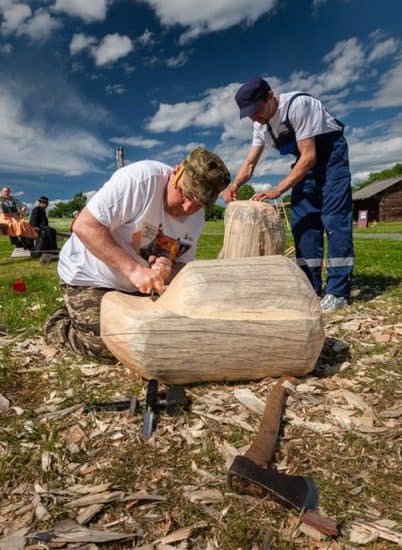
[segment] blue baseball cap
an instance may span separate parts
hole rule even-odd
[[[240,119],[248,116],[252,116],[258,109],[260,105],[260,101],[271,88],[265,80],[261,78],[255,78],[248,81],[240,87],[235,96],[236,101],[240,110]]]

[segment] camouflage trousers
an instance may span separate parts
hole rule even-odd
[[[48,319],[44,327],[45,339],[47,343],[61,349],[68,348],[78,355],[96,359],[109,363],[117,361],[106,347],[100,336],[100,306],[102,297],[112,289],[78,286],[72,286],[61,282],[60,285],[65,303],[65,307],[56,310]]]

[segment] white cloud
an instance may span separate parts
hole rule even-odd
[[[33,13],[31,8],[28,3],[17,2],[8,0],[2,0],[0,3],[0,14],[4,17],[0,29],[3,35],[27,36],[34,41],[44,41],[48,39],[52,32],[61,26],[61,22],[57,19],[51,16],[47,10],[43,7],[39,8]]]
[[[88,48],[96,42],[96,38],[92,36],[85,35],[83,32],[74,34],[69,47],[70,53],[72,56]]]
[[[4,35],[8,35],[14,33],[19,27],[22,23],[32,15],[32,11],[28,4],[21,3],[17,3],[8,6],[4,9],[3,14],[3,21],[1,25],[1,31]]]
[[[163,143],[160,140],[143,138],[138,136],[134,136],[132,137],[113,137],[109,140],[113,143],[117,145],[125,145],[131,147],[136,147],[146,149],[151,149]]]
[[[124,85],[120,84],[107,84],[105,88],[105,91],[107,95],[121,95],[127,92],[128,91],[126,87]]]
[[[98,46],[92,48],[92,54],[95,60],[96,65],[101,66],[115,61],[125,56],[133,50],[133,43],[129,37],[115,33],[116,34],[109,34],[104,37]]]
[[[378,87],[378,92],[372,101],[365,102],[364,106],[367,106],[375,108],[394,107],[402,107],[402,60],[399,60],[390,70],[381,77]]]
[[[179,24],[185,27],[190,27],[190,32],[185,34],[184,40],[192,38],[200,34],[208,32],[222,30],[241,23],[245,23],[250,24],[256,21],[259,17],[272,11],[276,4],[277,0],[236,0],[204,0],[200,3],[199,0],[145,0],[155,11],[163,24],[169,26]]]
[[[39,120],[27,119],[23,101],[18,94],[19,86],[7,86],[0,83],[0,118],[2,122],[0,126],[0,168],[13,173],[26,174],[59,174],[84,173],[98,171],[97,163],[107,158],[110,154],[110,149],[91,133],[76,126],[48,129],[46,125]]]
[[[181,67],[186,64],[188,60],[188,56],[183,52],[180,52],[177,56],[168,58],[166,61],[166,64],[168,67],[175,68]]]
[[[146,47],[151,47],[155,42],[154,33],[153,33],[147,29],[146,29],[143,34],[138,37],[137,41],[141,46]]]
[[[360,140],[350,143],[350,157],[352,169],[352,173],[355,174],[379,171],[392,165],[402,160],[402,139],[401,135],[387,138],[382,137],[374,140]]]
[[[75,55],[83,51],[87,50],[94,59],[97,66],[105,65],[113,62],[125,56],[133,50],[133,43],[128,36],[117,34],[111,34],[105,35],[99,42],[95,37],[87,35],[83,33],[75,33],[70,44],[70,51],[71,55]]]
[[[389,38],[382,41],[375,45],[368,58],[369,62],[375,61],[379,59],[383,58],[396,52],[399,46],[399,41],[393,38]]]
[[[286,82],[269,75],[265,77],[276,91],[304,90],[317,95],[335,116],[343,117],[351,111],[365,107],[394,107],[402,105],[402,60],[398,60],[392,69],[385,73],[378,84],[378,74],[370,70],[369,63],[370,50],[354,37],[336,44],[323,59],[323,71],[314,74],[301,71],[292,74]],[[177,132],[194,127],[200,136],[202,130],[214,131],[217,139],[215,150],[228,164],[233,175],[245,158],[251,144],[252,129],[250,120],[239,121],[238,109],[233,97],[240,83],[231,83],[220,88],[208,89],[196,100],[184,101],[174,104],[160,103],[156,113],[148,122],[147,129],[152,132]],[[366,173],[382,169],[402,160],[402,140],[401,135],[402,115],[382,123],[378,122],[362,129],[355,129],[352,133],[348,132],[350,151],[354,180]],[[282,177],[289,172],[290,163],[288,158],[279,157],[275,151],[267,148],[256,169],[253,181],[257,180],[257,185],[263,187],[264,183],[258,183],[267,174],[274,179]],[[374,79],[378,94],[369,102],[357,99],[355,92],[359,87],[362,94],[367,94]]]
[[[25,35],[29,36],[32,40],[39,41],[43,41],[47,40],[53,31],[61,27],[61,22],[57,19],[51,16],[46,10],[41,8],[37,10],[33,16],[20,25],[17,31],[17,36]]]
[[[108,4],[108,0],[56,0],[52,10],[65,13],[68,15],[78,17],[82,19],[86,22],[99,21],[105,20],[107,11]]]
[[[172,105],[160,103],[158,111],[148,124],[147,129],[152,132],[162,132],[167,131],[176,132],[181,130],[190,126],[195,126],[203,128],[207,128],[226,125],[226,121],[238,120],[238,115],[234,101],[234,94],[240,84],[231,84],[225,87],[207,90],[201,100],[197,101],[183,102]]]

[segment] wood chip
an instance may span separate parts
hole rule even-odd
[[[10,533],[6,536],[0,539],[0,550],[21,550],[25,548],[26,539],[25,536],[28,532],[30,528],[23,528],[14,531]]]
[[[389,409],[383,410],[380,414],[380,416],[384,418],[399,418],[402,414],[402,406],[398,405],[394,407]]]
[[[209,414],[199,410],[192,410],[201,416],[213,420],[221,424],[226,424],[235,426],[240,427],[244,430],[255,433],[255,428],[248,423],[236,417],[230,418],[224,416],[220,416]]]
[[[85,525],[86,524],[96,515],[102,510],[103,506],[103,504],[94,504],[90,506],[85,508],[81,508],[76,518],[77,522],[81,525]]]
[[[234,391],[234,397],[243,405],[248,409],[255,413],[255,414],[262,415],[264,411],[265,406],[264,402],[255,395],[251,390],[247,389],[238,389]]]
[[[301,523],[298,528],[298,532],[299,531],[308,537],[313,539],[314,540],[319,541],[324,540],[326,536],[319,531],[313,527],[304,523]]]
[[[72,493],[84,495],[97,493],[101,493],[107,491],[112,485],[112,483],[106,483],[104,484],[94,485],[90,485],[78,484],[71,486],[68,488]]]
[[[166,536],[158,539],[153,542],[154,546],[155,545],[169,544],[186,540],[191,536],[194,527],[186,527],[177,530]]]
[[[381,520],[374,522],[362,522],[356,521],[351,523],[350,541],[359,544],[367,544],[376,540],[379,538],[390,541],[399,545],[400,547],[402,544],[402,533],[392,530],[388,525],[396,526],[396,522],[389,522],[389,520]]]
[[[216,489],[198,490],[190,490],[188,491],[184,491],[186,496],[192,503],[196,503],[209,504],[221,502],[223,501],[223,495],[220,491]]]
[[[216,480],[216,476],[212,475],[211,473],[207,471],[197,467],[195,461],[192,461],[191,467],[192,471],[198,475],[198,476],[206,482],[210,481],[214,481]]]
[[[69,508],[78,508],[95,504],[100,504],[109,503],[114,501],[119,500],[124,496],[124,492],[120,491],[113,492],[106,492],[97,494],[93,494],[85,496],[81,498],[70,501],[65,506]]]
[[[1,394],[0,395],[0,414],[2,414],[6,413],[9,409],[9,400],[6,398]]]

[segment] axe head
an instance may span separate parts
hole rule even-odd
[[[256,464],[251,460],[245,456],[236,456],[229,470],[228,477],[229,485],[233,487],[235,478],[240,478],[242,481],[242,492],[248,492],[249,485],[257,485],[273,496],[277,500],[284,505],[290,507],[295,508],[300,511],[307,510],[315,510],[318,505],[318,491],[312,479],[307,477],[282,474],[271,468],[266,469]]]

